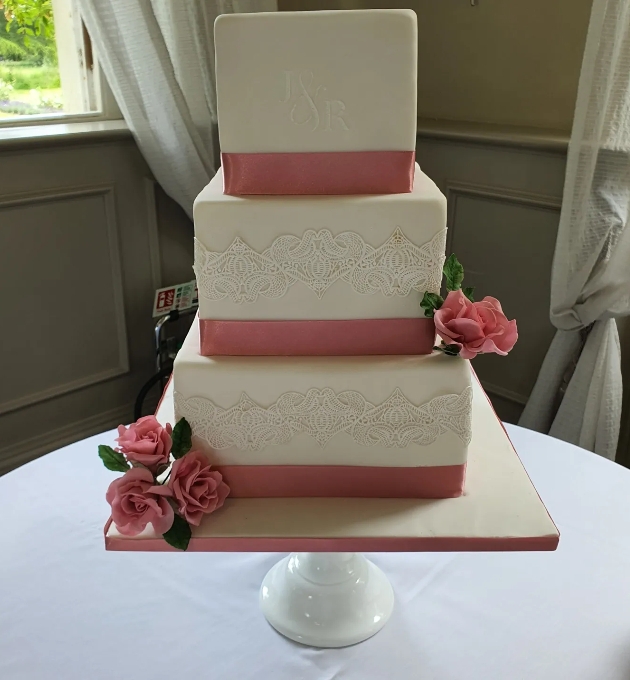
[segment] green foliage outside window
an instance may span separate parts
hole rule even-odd
[[[56,64],[57,59],[55,42],[54,25],[51,0],[0,0],[0,61],[13,61],[35,66],[40,66],[44,64]]]
[[[63,107],[60,79],[57,64],[57,56],[52,5],[52,0],[0,0],[0,118],[55,112]]]

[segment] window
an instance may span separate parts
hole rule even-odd
[[[0,126],[9,126],[121,117],[97,63],[89,36],[81,20],[75,0],[0,0]]]

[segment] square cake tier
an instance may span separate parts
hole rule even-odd
[[[472,375],[467,361],[437,353],[421,356],[379,357],[204,357],[199,354],[198,326],[195,321],[174,364],[175,420],[184,417],[191,424],[194,446],[205,452],[211,461],[222,472],[235,497],[339,496],[440,498],[460,495],[463,488],[467,450],[471,435]]]
[[[410,194],[313,197],[236,197],[223,194],[221,170],[195,200],[195,271],[198,285],[202,340],[201,352],[206,355],[290,355],[415,354],[432,352],[435,334],[432,319],[424,319],[420,303],[425,291],[439,293],[446,242],[446,199],[433,182],[416,165],[414,189]]]
[[[412,10],[396,9],[390,10],[292,12],[220,15],[215,24],[217,107],[226,194],[329,194],[390,193],[410,190],[415,145],[417,82],[417,18]]]

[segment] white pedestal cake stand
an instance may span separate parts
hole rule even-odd
[[[390,618],[394,605],[394,594],[391,584],[383,572],[360,553],[327,553],[306,552],[293,553],[276,564],[267,574],[263,581],[260,593],[260,606],[267,620],[278,632],[295,641],[315,647],[342,647],[358,643],[377,633]]]
[[[363,552],[555,550],[559,539],[558,531],[538,495],[480,385],[475,382],[473,405],[473,437],[469,449],[465,494],[459,498],[432,500],[397,499],[301,498],[227,499],[223,508],[208,517],[193,532],[188,551],[296,551],[276,564],[264,578],[259,599],[265,617],[276,630],[293,640],[317,647],[339,647],[354,644],[371,637],[385,625],[393,610],[394,594],[384,573],[358,553]],[[109,520],[105,528],[105,543],[108,550],[141,551],[173,551],[150,527],[136,538],[123,537]],[[172,392],[169,386],[156,415],[161,422],[174,422]]]

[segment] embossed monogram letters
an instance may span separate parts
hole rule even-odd
[[[345,103],[337,99],[330,99],[325,97],[326,89],[324,85],[314,86],[314,75],[312,71],[296,71],[284,71],[285,85],[285,94],[280,103],[289,105],[289,121],[298,126],[308,125],[312,131],[321,130],[325,132],[335,130],[349,131],[350,127],[347,117]]]

